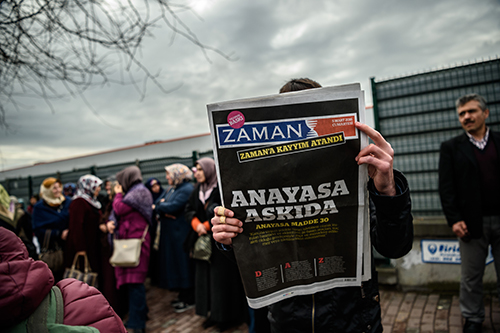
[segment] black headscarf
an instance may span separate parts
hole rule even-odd
[[[150,178],[146,181],[145,185],[149,190],[151,193],[153,197],[153,202],[157,202],[156,201],[163,193],[165,191],[161,184],[161,182],[156,178],[152,178],[154,177]],[[160,187],[160,191],[158,193],[154,193],[152,190],[152,186],[157,183]]]

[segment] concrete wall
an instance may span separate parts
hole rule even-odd
[[[413,248],[409,254],[402,258],[392,261],[396,268],[397,280],[398,286],[404,290],[458,290],[460,279],[460,264],[423,263],[422,258],[421,239],[456,239],[454,234],[444,218],[422,218],[414,220],[414,229],[415,235],[413,244]],[[485,288],[494,289],[496,284],[496,276],[493,262],[486,266],[484,278]]]

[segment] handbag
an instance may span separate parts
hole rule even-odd
[[[88,284],[89,285],[98,288],[98,283],[97,276],[98,278],[98,273],[92,271],[86,254],[80,254],[76,253],[71,268],[66,268],[62,278],[73,278]],[[84,272],[77,268],[77,263],[80,256],[84,256]]]
[[[207,234],[205,234],[197,238],[194,246],[193,257],[195,259],[204,260],[210,262],[210,258],[212,253],[211,236]]]
[[[145,239],[149,226],[149,224],[145,229],[142,238],[138,239],[137,238],[123,239],[116,239],[116,235],[113,239],[113,254],[109,260],[110,264],[114,267],[136,267],[139,265],[140,261],[141,246]]]
[[[46,263],[52,272],[58,272],[64,268],[63,259],[63,251],[56,240],[54,249],[49,249],[51,233],[51,229],[47,229],[45,233],[43,244],[40,255],[39,254],[39,259]]]

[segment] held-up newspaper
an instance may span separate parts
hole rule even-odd
[[[355,121],[364,122],[364,93],[358,84],[320,88],[256,98],[208,104],[208,112],[213,141],[216,165],[223,206],[233,211],[236,217],[243,222],[243,233],[233,239],[233,246],[249,305],[253,308],[259,308],[293,296],[311,294],[336,287],[359,286],[361,282],[370,278],[370,255],[366,166],[358,166],[355,157],[368,143],[366,135],[354,128]]]

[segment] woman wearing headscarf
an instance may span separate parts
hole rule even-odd
[[[52,177],[44,179],[40,187],[40,196],[41,200],[36,203],[33,209],[32,220],[34,233],[38,240],[39,244],[43,246],[46,233],[49,240],[48,250],[60,248],[64,249],[68,231],[69,213],[69,206],[72,200],[68,197],[65,197],[62,193],[62,185],[61,181]],[[56,281],[61,280],[64,270],[61,266],[59,270],[53,271],[54,276]]]
[[[184,217],[184,211],[188,200],[194,188],[191,182],[192,176],[192,172],[186,165],[176,163],[165,167],[166,173],[166,178],[170,187],[157,201],[155,207],[155,213],[159,218],[161,226],[160,231],[159,254],[160,277],[159,286],[166,289],[179,291],[178,299],[173,301],[174,310],[178,313],[183,312],[193,306],[194,302],[194,279],[193,264],[190,260],[188,252],[184,251],[183,244],[189,233],[190,228]]]
[[[101,203],[96,199],[101,189],[102,180],[94,175],[88,174],[79,178],[76,187],[76,192],[69,207],[69,222],[68,235],[66,243],[65,258],[65,267],[71,267],[76,254],[86,254],[92,271],[98,273],[98,285],[102,286],[101,253],[101,247],[100,238],[101,234],[100,227],[100,215]],[[79,267],[83,269],[84,261],[82,256],[79,257]]]
[[[225,257],[223,253],[217,250],[213,238],[210,236],[212,251],[210,262],[202,260],[196,260],[195,292],[196,314],[207,317],[210,312],[210,317],[203,323],[204,329],[216,324],[221,332],[230,327],[235,326],[247,320],[247,305],[243,287],[237,266]],[[195,176],[197,184],[188,202],[186,209],[186,219],[191,222],[192,229],[200,236],[206,234],[211,234],[211,225],[210,221],[214,214],[214,208],[220,205],[221,200],[217,184],[216,170],[214,160],[210,158],[201,158],[196,163],[196,169]]]
[[[140,169],[136,166],[130,166],[119,172],[116,176],[118,183],[114,189],[116,194],[113,203],[113,209],[118,222],[117,227],[113,221],[108,222],[108,231],[115,232],[119,239],[142,238],[146,229],[150,227],[152,212],[152,195],[142,182],[142,177]],[[140,262],[137,267],[115,267],[115,273],[117,281],[117,289],[124,285],[127,289],[129,298],[129,319],[126,326],[136,332],[145,332],[145,328],[147,317],[146,291],[144,284],[147,275],[148,269],[150,250],[150,236],[148,231],[141,247]]]
[[[27,249],[30,257],[36,260],[38,259],[36,248],[32,242],[33,234],[31,219],[31,215],[25,212],[22,208],[15,205],[16,198],[9,195],[6,189],[0,184],[0,226],[12,231],[19,237],[21,238]]]
[[[157,214],[153,211],[152,222],[150,233],[151,237],[151,241],[150,260],[148,273],[151,280],[151,284],[156,286],[159,285],[160,278],[159,255],[158,251],[159,237],[159,222],[157,218]],[[153,210],[156,204],[164,194],[165,190],[162,186],[160,181],[156,178],[150,178],[144,183],[151,193],[153,198]],[[158,245],[154,246],[155,242]]]
[[[15,212],[14,207],[11,203],[11,199],[6,189],[0,184],[0,225],[14,232],[17,226],[14,220],[14,216]]]
[[[107,180],[103,182],[106,192],[105,206],[101,208],[101,214],[99,227],[102,232],[100,239],[101,245],[101,258],[102,284],[99,285],[99,289],[106,298],[112,307],[119,316],[123,318],[128,312],[128,300],[127,291],[123,287],[120,291],[116,286],[116,281],[115,268],[111,265],[109,261],[112,255],[113,247],[112,248],[113,235],[108,228],[108,222],[113,221],[110,225],[115,223],[116,219],[112,206],[115,195],[114,188],[117,183],[116,180],[107,179]],[[103,205],[102,196],[98,195],[97,199]]]
[[[150,191],[152,195],[154,204],[162,197],[165,191],[165,190],[162,186],[160,181],[156,178],[150,178],[146,181],[145,185]]]

